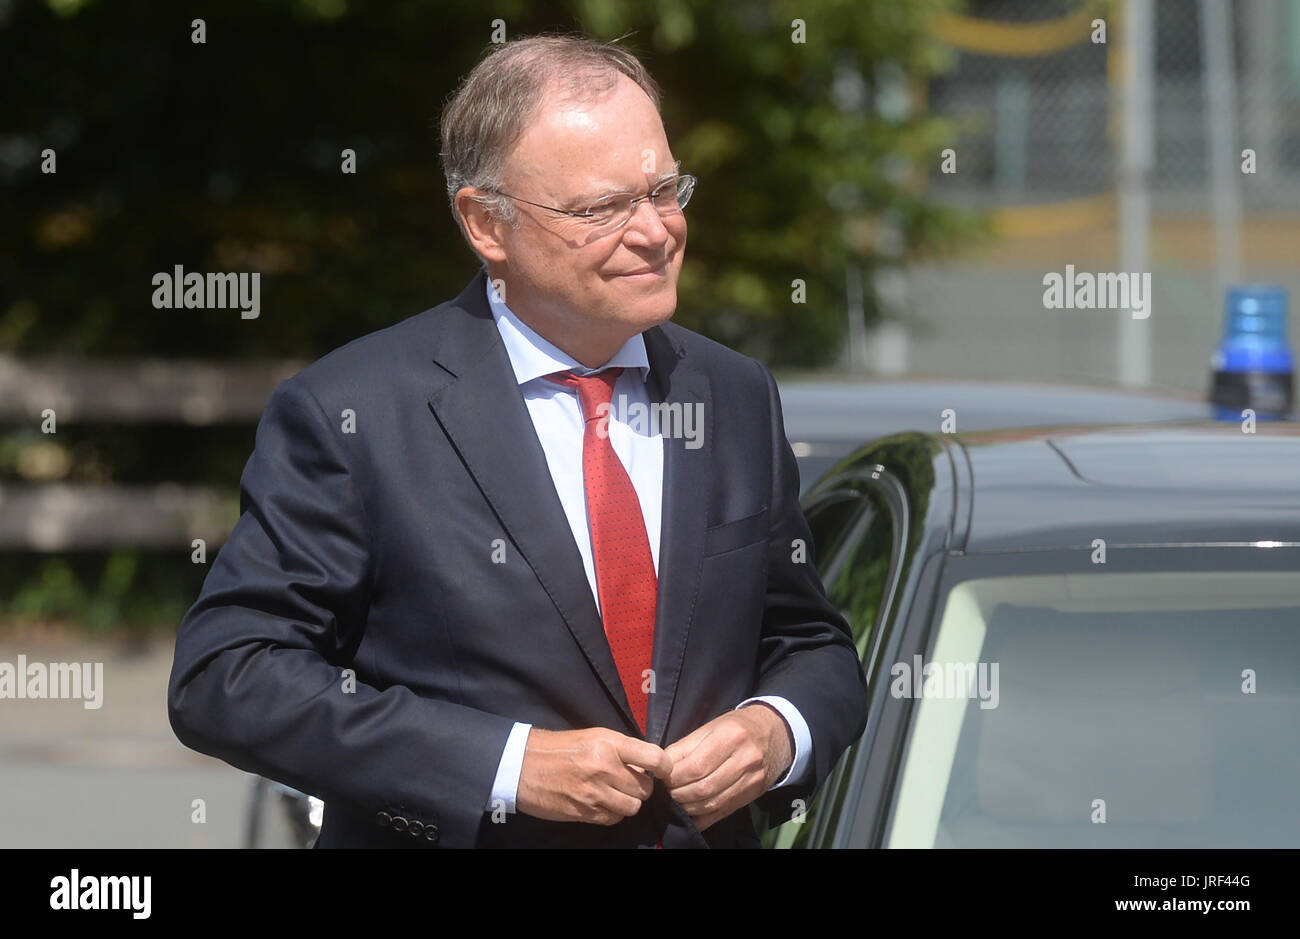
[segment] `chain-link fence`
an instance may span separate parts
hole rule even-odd
[[[1141,383],[1204,390],[1210,353],[1219,337],[1223,280],[1277,282],[1300,295],[1300,49],[1300,0],[1213,0],[1205,25],[1199,0],[971,0],[964,13],[943,18],[936,34],[953,52],[955,68],[927,88],[925,107],[956,122],[950,161],[932,168],[928,183],[934,195],[987,210],[997,238],[980,253],[955,264],[913,266],[902,318],[908,338],[903,355],[892,354],[885,370],[1060,380],[1134,381],[1117,350],[1143,328]],[[1067,269],[1122,272],[1136,242],[1152,280],[1151,318],[1138,328],[1104,312],[1045,308],[1043,276]],[[1126,181],[1125,153],[1135,132],[1149,150],[1148,170]],[[1150,221],[1136,229],[1129,208],[1136,197]],[[1133,47],[1126,29],[1139,30],[1143,6],[1147,12],[1145,38]],[[1126,126],[1126,109],[1137,101],[1136,123]],[[897,324],[887,333],[892,351],[897,349]],[[1231,148],[1231,177],[1222,157]]]

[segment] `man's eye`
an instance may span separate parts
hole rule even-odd
[[[589,207],[585,214],[589,217],[595,219],[602,219],[607,218],[615,214],[628,202],[625,198],[605,200]]]
[[[665,182],[655,189],[651,194],[652,201],[659,207],[670,206],[676,206],[678,199],[678,180],[673,179]]]

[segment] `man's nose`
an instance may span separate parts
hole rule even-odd
[[[640,235],[647,244],[659,244],[667,240],[669,236],[661,215],[649,199],[645,199],[635,205],[633,215],[627,224],[627,235]]]

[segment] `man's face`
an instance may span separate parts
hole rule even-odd
[[[496,226],[505,260],[496,266],[506,281],[508,305],[554,341],[579,334],[612,351],[629,337],[670,318],[675,310],[677,285],[688,227],[683,212],[661,217],[649,200],[638,202],[630,222],[609,233],[596,235],[580,220],[516,201],[520,227]],[[643,195],[676,170],[662,124],[651,101],[633,81],[620,74],[617,87],[589,100],[571,101],[549,96],[511,155],[501,189],[522,200],[580,212],[611,194]]]

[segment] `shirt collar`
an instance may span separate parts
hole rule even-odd
[[[541,336],[522,321],[497,295],[489,278],[485,287],[492,314],[505,346],[518,383],[522,384],[559,371],[571,370],[580,375],[594,374],[609,367],[636,368],[640,370],[642,382],[646,381],[649,371],[648,357],[642,333],[633,336],[603,365],[594,369],[586,367]]]

